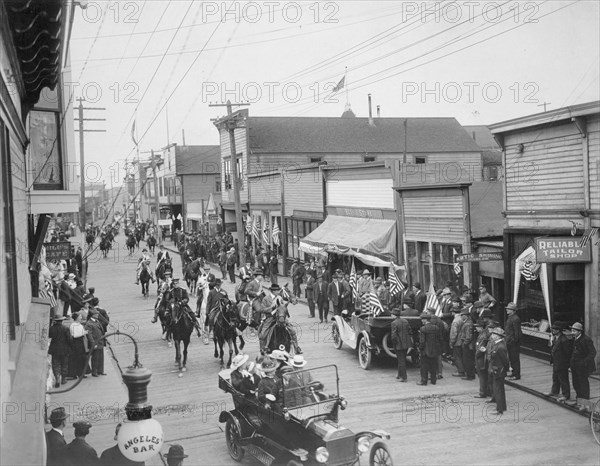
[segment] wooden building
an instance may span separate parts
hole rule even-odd
[[[504,241],[506,295],[517,301],[521,322],[535,321],[543,324],[539,327],[524,326],[526,337],[525,346],[541,354],[548,354],[548,325],[556,321],[583,322],[586,333],[594,339],[596,347],[600,347],[600,324],[598,304],[599,280],[598,234],[596,229],[600,227],[600,102],[596,101],[541,113],[494,124],[490,128],[503,150],[503,164],[505,168],[503,209],[505,216]],[[532,249],[535,253],[526,258],[523,254]],[[594,234],[582,243],[582,238]]]

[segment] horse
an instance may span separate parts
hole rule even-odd
[[[197,290],[197,283],[200,272],[200,270],[203,266],[203,261],[200,259],[195,259],[187,265],[185,269],[184,278],[186,282],[191,294],[195,295]]]
[[[95,241],[95,237],[93,233],[94,232],[88,231],[86,235],[86,242],[88,246],[88,249],[91,248]]]
[[[137,249],[139,249],[139,244],[141,240],[142,236],[142,233],[140,229],[136,228],[134,235]]]
[[[169,258],[161,260],[155,271],[156,279],[157,277],[158,287],[160,287],[161,282],[166,281],[166,273],[170,273],[171,277],[173,275],[172,260]],[[158,288],[157,291],[158,293]]]
[[[126,246],[129,252],[129,255],[133,255],[135,252],[136,241],[133,235],[129,235],[126,241]]]
[[[155,248],[157,241],[155,237],[153,236],[149,236],[147,240],[147,244],[148,248],[152,254],[154,256]]]
[[[288,303],[297,304],[298,300],[290,291],[288,287],[288,282],[281,289],[280,295],[283,299],[283,303],[276,308],[276,312],[274,316],[274,323],[270,328],[266,336],[266,347],[270,352],[283,346],[288,353],[291,348],[291,336],[286,325],[287,317],[289,314],[287,307]]]
[[[219,308],[215,317],[213,336],[214,347],[215,347],[214,357],[220,359],[220,368],[224,369],[224,360],[223,362],[224,353],[223,346],[226,341],[229,348],[229,358],[227,364],[228,369],[231,365],[232,357],[234,350],[237,355],[239,351],[237,347],[236,340],[239,330],[237,327],[238,322],[237,313],[237,308],[233,302],[226,298],[220,298],[217,304]]]
[[[149,293],[149,284],[151,277],[150,271],[148,270],[148,266],[144,263],[142,263],[142,269],[140,272],[140,281],[142,289],[142,293],[144,297],[148,297]]]
[[[102,254],[104,258],[106,258],[109,250],[110,250],[110,243],[106,237],[104,237],[100,242],[100,247],[99,245]]]
[[[162,329],[161,338],[168,342],[169,348],[172,345],[171,340],[171,315],[170,311],[167,306],[161,305],[162,299],[162,293],[157,300],[155,308],[158,308],[158,315],[161,325],[161,331]]]
[[[175,345],[176,357],[175,362],[178,366],[179,370],[179,377],[183,376],[182,372],[186,372],[187,354],[187,350],[190,342],[190,338],[194,328],[194,324],[183,306],[177,303],[173,303],[171,306],[172,310],[172,319],[170,329]],[[183,361],[182,361],[180,344],[183,342]]]

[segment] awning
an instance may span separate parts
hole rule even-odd
[[[158,225],[161,226],[171,226],[173,221],[171,220],[173,219],[159,219],[158,221]]]
[[[388,267],[391,261],[396,261],[396,220],[346,217],[329,215],[321,225],[307,236],[300,240],[299,250],[313,255],[331,253],[354,256],[361,260],[365,264],[378,267]]]
[[[185,217],[189,220],[197,220],[202,221],[203,219],[203,217],[201,213],[188,213]]]

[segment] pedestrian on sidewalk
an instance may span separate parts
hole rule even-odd
[[[72,315],[73,323],[70,325],[69,330],[71,338],[71,343],[70,354],[68,364],[68,377],[73,378],[85,377],[84,373],[84,369],[86,362],[87,354],[93,346],[93,341],[90,334],[87,331],[82,324],[82,313],[73,313]]]
[[[456,366],[456,371],[451,376],[458,377],[464,377],[465,373],[462,358],[462,340],[459,339],[463,321],[460,311],[462,310],[457,306],[451,308],[454,315],[450,330],[449,342],[453,352],[454,365]]]
[[[64,456],[65,448],[67,444],[64,438],[64,431],[66,424],[67,415],[64,407],[59,407],[52,410],[49,420],[52,427],[52,429],[46,432],[47,461],[46,466],[60,466],[64,465]]]
[[[309,317],[314,318],[315,316],[315,299],[314,301],[315,293],[315,289],[317,284],[315,276],[315,270],[310,270],[307,274],[305,293],[309,310]]]
[[[71,341],[71,336],[69,332],[69,328],[63,325],[64,316],[55,316],[53,324],[50,328],[48,334],[50,341],[48,352],[52,358],[52,369],[55,380],[54,388],[58,388],[61,384],[65,384],[68,373],[68,364]]]
[[[291,274],[293,282],[293,292],[296,297],[301,297],[301,285],[304,280],[306,274],[306,270],[301,263],[299,258],[297,258],[292,268]]]
[[[120,450],[118,444],[115,444],[114,446],[103,451],[100,457],[99,465],[104,466],[144,466],[146,462],[139,462],[133,461],[124,456]],[[114,441],[117,441],[119,431],[122,427],[122,423],[118,423],[115,429]]]
[[[320,323],[326,322],[327,320],[329,310],[328,283],[324,280],[322,275],[317,275],[317,282],[313,290],[314,296],[318,309]]]
[[[489,383],[487,357],[487,346],[489,342],[491,329],[487,327],[483,319],[479,319],[475,324],[475,327],[477,334],[475,346],[475,367],[479,381],[479,393],[473,397],[478,398],[482,398],[484,399],[492,395],[489,392]]]
[[[556,322],[551,326],[553,337],[552,350],[551,350],[553,370],[552,377],[552,387],[550,391],[546,396],[558,397],[558,401],[566,401],[570,399],[569,366],[573,348],[572,341],[563,332],[568,328],[565,322]],[[562,392],[562,396],[558,395]]]
[[[509,365],[509,361],[507,347],[504,337],[504,329],[497,327],[491,330],[491,340],[489,360],[489,373],[493,381],[493,399],[496,403],[496,414],[501,414],[507,409],[505,391],[504,380],[508,371]]]
[[[475,352],[474,333],[473,322],[468,308],[464,308],[461,312],[462,324],[459,338],[462,344],[462,360],[465,373],[464,380],[475,380]]]
[[[167,454],[163,455],[165,459],[166,458],[168,466],[183,466],[183,460],[189,456],[184,454],[184,450],[182,446],[177,444],[173,444],[175,445],[171,445]]]
[[[93,308],[89,310],[88,320],[85,326],[86,329],[91,336],[93,341],[93,344],[91,348],[92,353],[91,362],[91,371],[93,377],[97,377],[100,375],[106,375],[104,372],[104,352],[105,340],[103,339],[104,333],[102,326],[98,320],[99,312],[97,309]]]
[[[508,315],[505,325],[506,342],[512,373],[508,375],[508,380],[518,380],[521,378],[520,365],[520,348],[522,337],[521,323],[520,319],[516,313],[517,307],[515,303],[511,302],[505,307]]]
[[[401,307],[397,307],[392,310],[392,314],[395,316],[395,320],[391,324],[391,336],[397,360],[398,369],[396,378],[401,382],[407,382],[406,359],[407,350],[411,347],[412,342],[410,332],[410,325],[407,320],[401,317]]]
[[[583,325],[577,322],[571,326],[574,335],[573,350],[571,357],[570,363],[573,379],[573,384],[577,398],[589,400],[590,394],[589,376],[594,372],[596,368],[595,364],[596,350],[592,340],[589,336],[585,335],[583,331]]]

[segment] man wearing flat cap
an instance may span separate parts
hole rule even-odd
[[[589,376],[596,370],[595,363],[596,351],[592,339],[583,333],[583,326],[580,322],[576,322],[570,327],[574,336],[573,347],[573,351],[571,356],[570,363],[573,379],[573,384],[577,397],[589,400],[590,396]]]
[[[552,350],[551,350],[553,369],[552,378],[552,386],[551,391],[545,396],[557,397],[558,401],[565,401],[570,399],[569,367],[572,351],[572,341],[563,333],[568,327],[566,323],[557,321],[551,326],[552,334]],[[562,390],[562,396],[559,395]]]
[[[471,318],[469,310],[466,307],[461,312],[461,316],[463,323],[461,327],[459,337],[462,347],[462,360],[465,373],[464,380],[475,380],[475,347],[473,322]]]
[[[438,362],[438,358],[441,354],[441,349],[439,332],[439,328],[431,322],[431,315],[425,312],[420,315],[423,325],[420,330],[420,341],[421,369],[420,371],[421,379],[416,385],[427,385],[429,376],[432,385],[437,384]]]
[[[54,388],[58,388],[62,382],[62,384],[66,383],[66,379],[68,372],[68,362],[70,351],[71,337],[68,326],[63,326],[64,316],[57,315],[54,318],[53,324],[48,331],[48,335],[50,342],[48,352],[52,357],[52,369],[55,380]]]
[[[501,414],[507,409],[506,402],[504,382],[509,366],[509,362],[508,353],[504,336],[504,330],[500,327],[494,327],[491,332],[489,350],[489,375],[492,379],[493,396],[492,398],[496,403],[497,409],[496,414]]]
[[[166,458],[168,466],[183,466],[183,460],[189,456],[184,453],[184,449],[180,444],[175,444],[171,445],[167,454],[163,455],[165,459]]]
[[[506,307],[506,311],[508,316],[505,325],[505,335],[507,349],[510,362],[510,366],[512,369],[512,373],[508,375],[508,380],[519,380],[521,375],[520,372],[520,347],[522,338],[521,321],[517,314],[517,307],[515,303],[511,302]]]
[[[98,463],[98,456],[94,448],[89,445],[86,441],[86,437],[89,433],[89,431],[92,426],[88,421],[76,421],[73,425],[75,438],[65,447],[64,460],[66,465],[78,466],[97,465]]]
[[[64,407],[59,407],[52,410],[49,420],[52,427],[52,429],[46,432],[47,460],[47,466],[58,466],[64,464],[64,450],[67,444],[65,440],[63,431],[66,426],[67,415]]]

